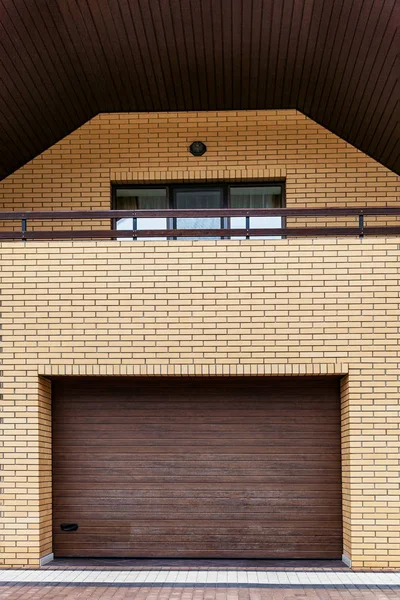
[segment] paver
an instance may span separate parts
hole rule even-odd
[[[128,586],[103,586],[89,585],[77,586],[64,584],[43,586],[27,584],[18,584],[4,587],[0,587],[0,600],[119,600],[398,600],[400,596],[399,588],[383,589],[376,587],[349,589],[342,589],[329,587],[321,588],[298,587],[260,588],[250,586],[246,588],[229,587],[179,588],[168,586],[152,587],[144,586],[139,588]]]

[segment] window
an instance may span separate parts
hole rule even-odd
[[[179,209],[183,210],[198,209],[239,208],[278,208],[284,206],[284,184],[244,184],[243,185],[217,184],[198,184],[159,186],[132,186],[128,185],[116,186],[113,190],[113,208],[117,210],[127,210],[146,209],[150,210],[171,209]],[[116,227],[119,230],[206,229],[282,228],[282,217],[205,217],[193,216],[195,217],[149,218],[125,218],[117,220]],[[149,238],[141,237],[137,239],[167,239],[161,237]],[[187,236],[183,239],[204,239]],[[268,236],[268,238],[278,238],[281,236]],[[220,239],[212,236],[206,239]],[[233,239],[246,239],[238,236]]]
[[[173,188],[173,207],[177,209],[213,209],[224,208],[223,188],[211,188],[205,187],[203,188],[197,187],[179,188]],[[176,229],[221,229],[223,226],[221,218],[215,217],[195,217],[191,218],[176,218]],[[200,238],[192,238],[188,237],[187,239],[202,239]],[[219,239],[217,238],[207,238],[210,239]]]
[[[126,187],[115,188],[115,197],[114,208],[118,210],[130,210],[165,209],[169,208],[167,188]],[[130,230],[134,229],[149,230],[168,229],[169,227],[167,218],[140,218],[136,219],[130,218],[117,219],[116,228],[119,230]],[[148,238],[153,240],[166,238]]]

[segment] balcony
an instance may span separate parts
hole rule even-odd
[[[119,210],[15,212],[0,212],[0,220],[3,224],[20,222],[18,228],[4,229],[0,232],[0,240],[48,240],[99,239],[133,240],[220,239],[274,239],[296,237],[389,236],[400,236],[400,207],[354,207],[310,208],[303,207],[295,208],[239,209],[207,209]],[[141,227],[140,223],[148,223],[148,219],[153,220],[156,226],[148,229]],[[209,228],[210,219],[215,223],[220,223],[219,227]],[[159,229],[160,220],[167,224],[167,228]],[[184,220],[188,220],[189,226],[185,226]],[[72,228],[66,224],[71,221]],[[175,226],[179,218],[179,227]]]

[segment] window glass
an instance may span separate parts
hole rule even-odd
[[[116,190],[115,203],[116,210],[129,210],[164,209],[168,209],[168,200],[166,188],[121,188]],[[146,229],[151,230],[168,229],[168,223],[166,218],[139,218],[137,219],[127,218],[117,220],[117,229],[122,230],[127,230],[135,228],[144,230]],[[161,240],[166,238],[156,237],[150,238],[140,237],[139,239],[146,239]]]
[[[278,208],[282,206],[282,188],[279,186],[236,186],[238,187],[230,186],[230,204],[231,208]],[[282,228],[282,217],[270,216],[272,217],[256,217],[249,217],[249,228]],[[231,217],[231,228],[246,228],[246,217]],[[280,239],[281,236],[253,236],[254,239]],[[244,239],[244,237],[236,237],[233,239]]]
[[[283,186],[275,184],[257,185],[240,185],[218,184],[210,186],[201,185],[175,185],[160,187],[145,187],[137,186],[116,188],[114,208],[118,210],[159,210],[171,208],[179,210],[200,210],[224,208],[281,208],[283,203],[282,192]],[[159,218],[126,218],[117,220],[116,229],[121,230],[204,229],[255,229],[262,228],[274,229],[282,227],[282,217],[277,216],[265,217],[261,216],[247,217],[227,217],[194,216],[183,218],[179,217]],[[268,239],[279,239],[281,236],[262,236]],[[136,239],[167,239],[162,237],[152,238],[139,237]],[[184,239],[205,239],[200,237],[188,237]],[[249,236],[255,239],[262,239],[261,236]],[[206,239],[222,239],[219,237],[208,237]],[[237,237],[232,239],[245,239],[245,236]]]
[[[174,200],[174,207],[177,209],[206,209],[208,208],[215,209],[223,207],[223,198],[222,189],[175,189]],[[221,217],[194,217],[192,218],[176,218],[176,225],[177,229],[220,229],[222,225]],[[203,239],[199,238],[188,237],[184,239]],[[206,239],[221,239],[214,237],[210,237]]]

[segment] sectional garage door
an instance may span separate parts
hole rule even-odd
[[[53,381],[53,505],[54,551],[56,556],[95,557],[207,557],[340,558],[342,550],[339,382],[331,377],[309,378],[169,378],[59,378]]]

